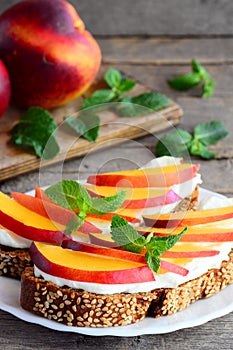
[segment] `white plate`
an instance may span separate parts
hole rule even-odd
[[[72,332],[96,336],[104,336],[108,335],[125,337],[142,335],[145,334],[160,334],[172,332],[180,329],[198,326],[211,320],[225,315],[233,311],[233,284],[228,286],[223,290],[210,298],[200,300],[192,304],[188,308],[173,315],[159,318],[160,319],[146,318],[138,323],[126,326],[102,328],[74,327],[66,326],[43,318],[32,314],[22,309],[19,302],[20,294],[20,282],[15,280],[4,277],[0,277],[0,309],[6,311],[27,322],[38,324],[51,329],[66,332]],[[217,194],[203,189],[201,189],[200,197],[204,198],[210,195],[221,196]]]

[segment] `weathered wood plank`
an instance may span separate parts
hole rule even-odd
[[[139,64],[143,65],[148,64],[160,65],[179,64],[183,66],[189,64],[192,58],[198,58],[198,60],[205,64],[224,64],[233,62],[233,38],[160,38],[147,38],[135,37],[127,38],[115,37],[113,38],[98,38],[97,40],[100,45],[103,55],[103,62],[110,64]]]
[[[186,68],[178,66],[163,66],[155,67],[147,64],[146,68],[140,65],[123,65],[119,64],[114,66],[136,77],[145,83],[166,94],[180,104],[184,112],[180,127],[184,128],[192,132],[194,126],[202,122],[208,121],[216,119],[224,121],[230,133],[228,137],[216,145],[214,149],[221,158],[226,156],[229,160],[215,161],[205,161],[198,159],[194,160],[200,162],[202,170],[205,187],[212,190],[216,190],[225,194],[233,194],[233,190],[232,175],[233,171],[232,156],[232,143],[233,127],[232,118],[233,110],[232,106],[233,90],[233,65],[226,65],[206,66],[216,81],[216,87],[214,96],[208,99],[203,99],[199,97],[199,89],[182,93],[173,90],[168,87],[166,80],[177,74],[182,74],[186,72]],[[35,171],[28,176],[20,176],[11,180],[1,183],[0,189],[8,193],[12,190],[19,191],[26,191],[31,189],[40,182],[44,185],[48,185],[55,181],[59,181],[63,171],[63,177],[70,178],[84,178],[91,173],[102,171],[120,170],[140,165],[144,162],[150,160],[153,154],[157,140],[154,136],[138,139],[130,145],[130,143],[100,151],[90,154],[82,159],[75,159],[71,161],[67,161],[62,168],[60,164],[45,169],[44,172],[40,172],[40,177]],[[222,181],[222,169],[227,169],[228,176],[224,171],[224,181]],[[208,173],[211,167],[211,178]]]
[[[88,29],[95,35],[186,35],[233,35],[233,29],[232,23],[233,13],[232,0],[209,1],[199,0],[171,0],[165,0],[161,1],[157,0],[147,0],[145,5],[145,0],[117,0],[104,0],[100,1],[92,0],[69,0],[77,9],[81,17],[85,22]],[[1,0],[0,8],[2,11],[21,0]]]
[[[233,313],[209,322],[198,327],[181,330],[165,335],[146,335],[128,338],[107,336],[94,337],[71,333],[64,333],[55,331],[33,324],[29,324],[14,317],[0,310],[1,326],[1,331],[0,336],[1,348],[5,350],[21,350],[42,349],[40,350],[55,349],[63,350],[72,349],[78,349],[82,350],[93,349],[109,350],[110,346],[113,349],[142,350],[149,348],[155,350],[179,349],[181,345],[188,350],[198,349],[213,350],[218,349],[231,350],[233,338],[232,330],[233,324]],[[12,334],[12,329],[15,332]]]

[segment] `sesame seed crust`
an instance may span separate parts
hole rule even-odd
[[[158,298],[155,300],[153,300],[148,311],[148,315],[156,318],[173,314],[187,307],[192,303],[200,299],[207,298],[219,292],[223,289],[229,284],[233,283],[233,249],[229,255],[229,261],[223,261],[219,269],[211,269],[206,273],[197,278],[187,282],[181,285],[176,288],[155,290],[154,292]]]
[[[22,275],[21,284],[21,292],[20,303],[23,308],[35,314],[70,326],[87,327],[106,327],[126,325],[138,322],[142,320],[146,317],[151,317],[156,318],[173,314],[187,307],[192,303],[199,299],[210,297],[223,289],[229,284],[233,283],[233,249],[229,256],[229,260],[222,262],[220,269],[212,269],[201,276],[185,283],[176,288],[166,289],[158,289],[148,292],[131,294],[127,293],[109,294],[104,295],[92,293],[82,290],[77,290],[66,287],[60,287],[51,282],[48,282],[41,278],[36,278],[33,272],[33,268],[26,268]]]
[[[83,290],[77,290],[67,287],[60,287],[51,282],[48,282],[41,278],[35,278],[33,268],[26,268],[22,275],[21,284],[21,290],[20,303],[23,308],[35,314],[70,326],[87,327],[105,327],[125,325],[141,321],[146,315],[152,300],[155,296],[151,292],[131,294],[127,293],[108,294],[104,295],[91,293]]]
[[[4,276],[9,277],[16,279],[20,279],[21,275],[25,268],[32,265],[31,259],[29,254],[28,249],[11,249],[8,247],[1,245],[0,246],[0,276]]]

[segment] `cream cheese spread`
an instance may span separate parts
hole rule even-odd
[[[2,228],[0,228],[0,244],[4,245],[9,247],[22,249],[31,247],[30,246],[32,241],[22,237],[12,232]]]

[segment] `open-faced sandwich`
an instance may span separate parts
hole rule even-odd
[[[233,281],[233,260],[231,251],[233,244],[233,200],[213,196],[206,199],[200,198],[197,206],[197,190],[200,179],[197,165],[185,164],[165,165],[163,159],[147,168],[136,170],[91,176],[83,186],[67,180],[44,190],[37,188],[34,196],[12,193],[13,200],[2,194],[1,199],[0,223],[4,229],[1,234],[6,236],[12,232],[28,241],[28,247],[24,247],[30,266],[17,274],[22,274],[20,305],[25,309],[40,316],[71,326],[105,327],[125,325],[137,322],[146,317],[158,317],[172,314],[186,307],[197,299],[208,297],[218,292]],[[4,258],[1,252],[1,267],[4,263]],[[5,247],[11,241],[5,241]]]
[[[198,185],[200,182],[199,165],[183,164],[181,159],[170,157],[163,157],[153,160],[145,169],[123,172],[129,178],[136,179],[131,182],[120,183],[115,181],[115,185],[107,186],[96,186],[92,184],[94,177],[89,177],[90,183],[85,184],[87,189],[92,196],[111,196],[116,194],[119,189],[126,189],[126,194],[125,199],[120,208],[112,213],[107,213],[101,216],[93,213],[88,216],[83,224],[79,227],[78,232],[73,234],[73,239],[89,241],[88,233],[96,233],[109,232],[111,219],[116,213],[128,221],[135,225],[139,225],[142,220],[142,215],[147,213],[150,214],[161,212],[168,212],[172,210],[179,204],[188,202],[189,207],[194,205],[197,200],[198,192]],[[32,241],[38,241],[46,243],[60,244],[63,238],[63,233],[67,224],[74,215],[73,211],[59,206],[50,200],[38,186],[35,190],[35,198],[25,194],[13,192],[11,198],[0,192],[0,275],[16,278],[20,279],[21,274],[26,266],[31,266],[31,260],[28,251]],[[146,182],[142,188],[142,180],[150,179],[151,175],[148,176],[148,172],[152,172],[156,181],[152,186]],[[122,176],[122,172],[116,172],[112,179]],[[139,176],[133,175],[139,171]]]

